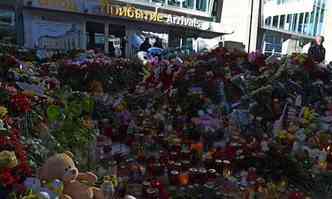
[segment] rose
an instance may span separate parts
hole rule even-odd
[[[6,187],[7,187],[11,186],[17,182],[17,180],[12,174],[10,169],[5,169],[0,175],[0,182],[2,182],[2,184]]]

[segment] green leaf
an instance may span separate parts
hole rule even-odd
[[[94,107],[94,101],[90,98],[85,98],[82,102],[82,107],[83,111],[88,112],[86,113],[91,113],[93,111]]]
[[[47,112],[47,116],[50,122],[53,122],[59,120],[61,118],[61,114],[60,107],[53,105],[52,105],[48,107]]]

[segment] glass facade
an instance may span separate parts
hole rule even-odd
[[[271,55],[273,54],[278,55],[289,52],[289,47],[292,51],[297,50],[301,50],[301,46],[299,44],[301,40],[308,42],[311,40],[307,38],[318,36],[322,34],[326,25],[325,20],[325,16],[327,12],[327,0],[266,0],[264,6],[264,27],[270,29],[264,33],[263,46],[262,45],[263,50],[266,55]],[[286,46],[283,53],[283,43],[289,39],[289,34],[296,34],[304,37],[296,42],[294,50],[292,45]],[[284,34],[280,32],[288,33]]]
[[[145,2],[155,4],[159,4],[160,7],[172,7],[183,8],[195,11],[203,12],[207,12],[210,10],[212,10],[212,8],[210,8],[211,2],[211,1],[215,1],[213,0],[146,0],[137,2]]]
[[[0,9],[0,43],[16,43],[17,35],[16,36],[15,24],[16,26],[15,18],[15,14],[14,10],[10,10]]]
[[[273,0],[276,6],[283,5],[281,4],[287,5],[288,3],[299,2],[300,6],[302,1],[307,3],[311,1],[313,2],[312,7],[312,12],[293,12],[295,13],[290,12],[278,15],[270,16],[264,16],[265,20],[265,27],[271,27],[282,30],[305,35],[310,36],[316,36],[321,34],[325,28],[324,25],[325,16],[327,7],[326,6],[327,0]]]
[[[264,40],[264,50],[263,48],[264,53],[268,56],[274,54],[280,55],[282,51],[282,39],[281,35],[277,34],[266,34]]]

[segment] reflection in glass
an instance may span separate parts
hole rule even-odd
[[[207,8],[208,0],[196,0],[196,9],[200,11],[207,11]]]
[[[168,0],[168,5],[179,7],[180,7],[180,1],[178,0]]]
[[[282,29],[284,29],[285,25],[285,15],[281,15],[280,18],[279,28]]]
[[[293,15],[289,14],[287,16],[286,22],[285,29],[289,31],[291,30],[291,24],[292,16]]]
[[[265,21],[265,25],[267,26],[271,26],[272,17],[270,16],[266,18]]]
[[[292,31],[296,32],[294,31],[296,31],[296,27],[298,18],[298,14],[294,14],[293,16],[292,27]]]
[[[183,8],[187,8],[192,9],[194,8],[194,0],[184,0],[182,6],[183,4]]]
[[[297,32],[301,33],[303,28],[304,13],[301,13],[299,16],[299,22],[297,30]]]
[[[272,26],[276,28],[278,27],[278,16],[274,16],[273,19]]]
[[[309,17],[309,13],[307,12],[306,11],[304,21],[303,32],[304,34],[308,34],[308,29]]]
[[[165,4],[165,0],[152,0],[153,3],[156,3]]]
[[[315,16],[316,14],[314,22],[315,26],[314,24],[314,30],[313,34],[314,36],[317,35],[317,31],[319,19],[319,9],[317,8],[316,12]]]

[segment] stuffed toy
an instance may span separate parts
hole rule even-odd
[[[62,198],[69,199],[103,199],[104,196],[101,190],[96,187],[91,186],[97,181],[96,175],[90,172],[84,173],[79,172],[75,165],[73,160],[73,156],[70,152],[66,152],[61,154],[56,154],[48,159],[40,169],[39,172],[39,178],[44,181],[49,182],[57,179],[62,181],[64,185],[63,194]]]
[[[1,151],[0,154],[0,170],[3,169],[10,169],[14,168],[18,165],[18,161],[16,156],[15,153],[16,152],[8,151]]]
[[[33,198],[40,199],[59,199],[63,192],[63,182],[62,182],[59,180],[55,180],[51,182],[47,183],[42,186],[42,184],[38,178],[30,177],[31,178],[27,178],[24,182],[24,186],[29,190],[30,194],[23,199],[35,199]]]

